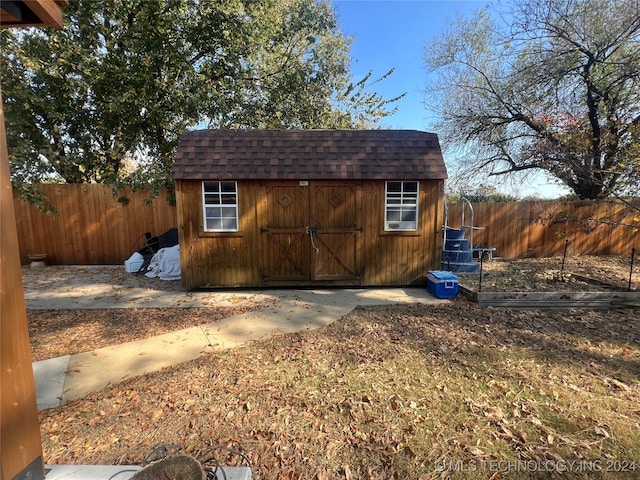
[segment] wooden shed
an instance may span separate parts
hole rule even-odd
[[[297,286],[329,285],[334,286],[399,286],[424,283],[428,271],[440,266],[444,182],[446,171],[437,136],[431,133],[403,130],[201,130],[184,133],[180,141],[173,170],[175,183],[183,286],[187,288]]]

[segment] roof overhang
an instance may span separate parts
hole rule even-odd
[[[68,0],[2,0],[0,3],[0,28],[19,27],[54,27],[60,29],[63,25],[63,21],[62,8],[68,4]]]

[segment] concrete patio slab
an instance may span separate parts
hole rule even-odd
[[[36,388],[36,396],[38,409],[42,410],[59,406],[62,400],[70,359],[71,355],[66,355],[60,357],[34,362],[32,366],[33,370]]]

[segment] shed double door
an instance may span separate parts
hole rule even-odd
[[[360,219],[362,187],[354,182],[275,182],[263,184],[263,211],[260,216],[264,219],[261,227],[263,264],[262,269],[264,282],[295,284],[331,283],[345,285],[358,285],[360,281],[360,264],[358,243],[362,234]]]

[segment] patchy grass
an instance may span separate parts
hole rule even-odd
[[[205,458],[220,444],[246,453],[260,479],[394,478],[411,479],[555,478],[562,469],[562,478],[636,478],[640,477],[640,316],[638,310],[624,310],[613,313],[575,311],[551,312],[485,309],[459,298],[443,306],[408,305],[357,309],[339,321],[323,329],[259,341],[234,350],[214,353],[193,362],[125,382],[40,415],[46,463],[142,464],[144,457],[157,442],[176,443],[198,458]]]

